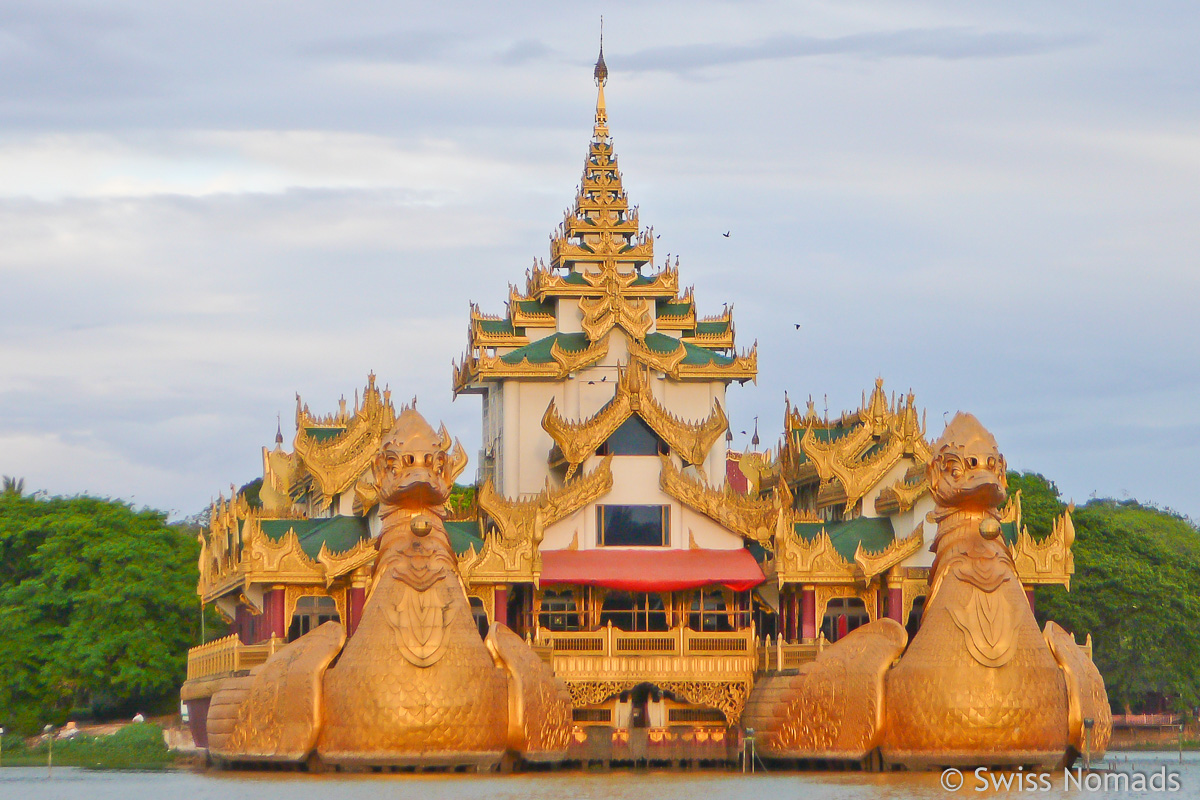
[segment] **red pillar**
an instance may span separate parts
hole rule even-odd
[[[1033,589],[1029,587],[1026,592],[1031,611],[1036,611],[1035,604],[1035,594]]]
[[[352,636],[356,630],[361,620],[365,603],[365,587],[351,587],[349,591],[349,598],[347,627],[348,635]]]
[[[507,586],[496,586],[494,590],[494,621],[502,624],[508,626],[508,591]]]
[[[906,620],[902,619],[903,609],[903,596],[902,587],[888,588],[887,609],[888,617],[905,626]]]
[[[275,588],[264,593],[264,612],[263,629],[260,636],[264,640],[271,638],[285,638],[287,633],[287,623],[284,619],[284,590],[280,588]]]
[[[848,634],[848,619],[844,614],[837,617],[837,637],[839,641]]]
[[[810,640],[815,638],[817,634],[817,622],[815,616],[816,605],[815,600],[815,588],[803,588],[801,596],[801,635],[803,639]]]
[[[798,622],[799,616],[799,599],[795,589],[791,589],[788,594],[785,617],[786,627],[782,632],[786,641],[795,641],[797,637]]]

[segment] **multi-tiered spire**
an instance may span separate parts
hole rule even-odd
[[[608,76],[602,42],[593,73],[598,89],[593,133],[577,196],[551,240],[549,266],[536,259],[523,292],[512,289],[506,318],[487,316],[472,308],[470,351],[455,373],[455,392],[463,391],[480,379],[505,377],[558,378],[600,360],[607,351],[607,336],[616,327],[628,335],[630,355],[678,379],[749,380],[756,376],[756,350],[740,355],[734,353],[734,334],[730,309],[715,317],[697,319],[690,289],[679,294],[678,259],[655,270],[653,229],[639,229],[638,208],[629,205],[609,133],[604,92]],[[576,301],[582,316],[582,334],[562,333],[559,323],[562,301]]]

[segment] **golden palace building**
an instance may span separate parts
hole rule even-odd
[[[570,689],[578,741],[602,739],[616,749],[638,735],[724,749],[756,680],[809,662],[827,644],[884,615],[916,631],[932,557],[926,426],[911,394],[897,400],[877,381],[858,409],[835,418],[788,406],[776,452],[728,453],[726,387],[757,378],[757,347],[738,350],[731,310],[702,317],[688,288],[681,290],[678,263],[655,263],[654,238],[626,197],[608,128],[604,94],[607,73],[602,54],[594,72],[599,89],[592,135],[576,200],[552,239],[548,261],[536,261],[521,291],[512,288],[503,315],[470,308],[468,351],[453,368],[454,393],[480,396],[483,436],[475,498],[450,506],[447,527],[480,629],[499,620],[530,642]],[[328,620],[340,620],[352,637],[364,608],[380,528],[369,463],[397,415],[391,399],[371,375],[363,391],[328,415],[315,415],[298,398],[293,448],[264,449],[261,487],[215,502],[203,535],[198,593],[230,622],[231,634],[190,650],[183,699],[202,747],[208,699],[221,680],[261,664],[275,650]],[[1004,510],[1003,531],[1030,599],[1034,584],[1070,584],[1073,530],[1065,514],[1048,538],[1036,542],[1021,527],[1019,494]]]

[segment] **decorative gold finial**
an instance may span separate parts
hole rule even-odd
[[[604,139],[608,137],[607,117],[604,94],[604,88],[608,76],[608,72],[603,55],[603,18],[601,17],[600,49],[594,72],[594,76],[598,89],[598,93],[594,129],[594,139]]]
[[[597,85],[602,87],[606,83],[608,72],[603,55],[603,18],[601,15],[600,47],[598,60],[595,65],[594,76]]]

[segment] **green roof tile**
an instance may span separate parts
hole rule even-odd
[[[536,315],[554,315],[554,306],[552,301],[544,302],[540,302],[533,300],[524,300],[517,303],[520,311],[526,314]]]
[[[550,354],[552,345],[557,342],[560,348],[567,352],[578,352],[586,349],[589,343],[585,334],[580,332],[574,333],[555,333],[501,356],[501,360],[508,364],[518,364],[527,358],[530,363],[548,363],[553,360]]]
[[[731,325],[725,321],[701,321],[696,324],[695,333],[699,334],[717,335],[727,333]]]
[[[304,553],[315,560],[324,544],[330,553],[340,553],[352,549],[361,540],[370,536],[369,527],[366,518],[353,516],[335,516],[329,518],[298,520],[262,520],[260,524],[264,533],[270,538],[277,541],[285,537],[289,530],[294,530]]]
[[[515,329],[509,320],[480,319],[478,322],[480,329],[486,333],[497,334],[516,334]]]
[[[306,427],[305,432],[308,437],[319,442],[324,442],[332,439],[345,432],[346,427]]]
[[[472,544],[477,552],[481,551],[484,543],[479,534],[479,525],[477,520],[470,520],[466,521],[448,521],[444,523],[451,544],[456,554],[461,555],[469,550]]]
[[[848,521],[823,523],[819,522],[807,522],[795,523],[795,533],[807,541],[812,541],[823,528],[828,534],[835,550],[847,561],[852,562],[860,542],[865,552],[877,552],[884,549],[895,540],[895,533],[889,518],[883,517],[859,517]]]

